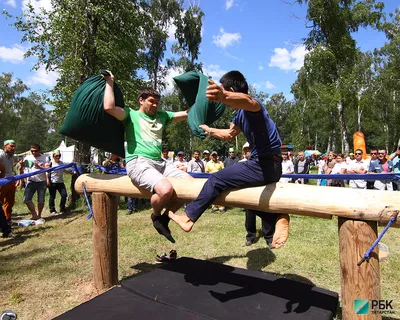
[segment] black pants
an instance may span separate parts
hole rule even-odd
[[[264,238],[268,245],[272,244],[273,235],[275,231],[275,226],[277,215],[264,212],[260,211],[246,209],[246,215],[245,226],[247,233],[246,240],[253,242],[256,238],[256,218],[258,215],[261,219],[262,225],[262,233]]]
[[[6,217],[4,211],[2,207],[2,205],[0,202],[0,226],[3,236],[3,237],[7,237],[11,231],[11,227],[8,223],[6,219]]]
[[[59,192],[61,196],[60,207],[60,212],[65,211],[65,207],[67,198],[67,193],[66,188],[64,183],[50,183],[52,184],[48,186],[49,190],[50,197],[49,200],[49,206],[50,212],[56,212],[55,205],[56,192],[58,191]]]

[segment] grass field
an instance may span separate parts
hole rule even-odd
[[[340,293],[340,281],[337,221],[296,216],[291,216],[291,227],[289,240],[283,249],[271,251],[266,246],[262,237],[253,246],[245,247],[244,213],[237,209],[232,209],[225,213],[212,213],[208,211],[199,221],[191,233],[185,234],[174,225],[170,226],[177,243],[173,246],[156,233],[150,221],[150,209],[144,209],[130,216],[126,215],[126,205],[122,197],[118,217],[118,237],[119,279],[151,270],[156,267],[154,262],[155,255],[174,249],[182,256],[211,260],[229,265],[277,274],[281,276],[316,285]],[[92,286],[91,255],[91,241],[92,221],[87,219],[88,211],[83,202],[79,207],[65,215],[50,217],[47,209],[44,214],[46,221],[44,225],[24,228],[15,227],[14,231],[21,237],[14,239],[0,239],[0,310],[11,309],[18,313],[18,320],[50,319],[84,302],[98,294]],[[398,310],[396,316],[400,319],[400,256],[399,229],[390,228],[382,241],[390,247],[390,258],[381,264],[381,299],[393,300],[393,308]],[[22,192],[18,192],[14,220],[29,218],[26,207],[22,204]]]

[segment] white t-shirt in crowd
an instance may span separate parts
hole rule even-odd
[[[293,173],[294,171],[294,165],[292,161],[288,159],[282,161],[282,173],[288,172]],[[280,178],[279,182],[288,183],[292,179],[288,178]]]
[[[362,159],[359,161],[355,160],[351,161],[350,166],[349,164],[348,170],[357,170],[364,169],[367,171],[368,171],[369,165],[369,161]],[[349,185],[352,189],[353,188],[365,189],[366,187],[367,182],[364,180],[351,180],[349,181]],[[358,174],[356,173],[350,173],[353,174]]]
[[[50,164],[46,156],[41,154],[40,156],[36,157],[32,155],[28,155],[24,158],[24,162],[26,161],[30,161],[34,164],[36,162],[42,167],[46,165],[46,164]],[[39,182],[46,181],[46,173],[39,173],[41,174],[34,175],[28,178],[28,181]],[[43,169],[38,169],[33,165],[30,169],[29,167],[28,173],[34,172],[42,170]]]

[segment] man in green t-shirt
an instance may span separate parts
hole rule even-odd
[[[127,142],[127,148],[125,157],[127,174],[136,186],[147,189],[153,193],[150,200],[153,211],[152,216],[153,224],[157,231],[172,242],[175,242],[170,232],[168,225],[169,222],[168,211],[176,212],[182,206],[184,202],[178,201],[172,185],[166,177],[191,178],[186,172],[178,169],[161,158],[162,150],[162,139],[165,128],[170,122],[175,122],[187,120],[189,110],[178,112],[169,112],[158,109],[160,97],[160,95],[155,89],[144,89],[139,96],[139,110],[134,110],[130,108],[122,108],[115,105],[115,99],[113,90],[114,82],[114,77],[110,71],[110,76],[105,76],[106,82],[104,97],[104,108],[107,113],[124,123]],[[164,214],[161,214],[163,208],[166,208]]]

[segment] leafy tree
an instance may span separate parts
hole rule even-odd
[[[334,96],[337,97],[336,105],[342,141],[344,146],[344,152],[348,153],[350,148],[349,143],[348,130],[345,119],[345,110],[349,105],[350,96],[354,94],[353,87],[350,85],[351,75],[355,66],[357,58],[356,42],[352,37],[352,32],[357,32],[360,27],[371,27],[376,28],[380,26],[384,15],[382,11],[384,6],[383,3],[372,0],[367,1],[347,0],[298,0],[299,4],[304,2],[308,4],[307,19],[311,24],[310,26],[311,30],[305,40],[306,47],[310,51],[316,51],[308,54],[308,58],[305,62],[308,84],[319,83],[332,86],[335,90]]]

